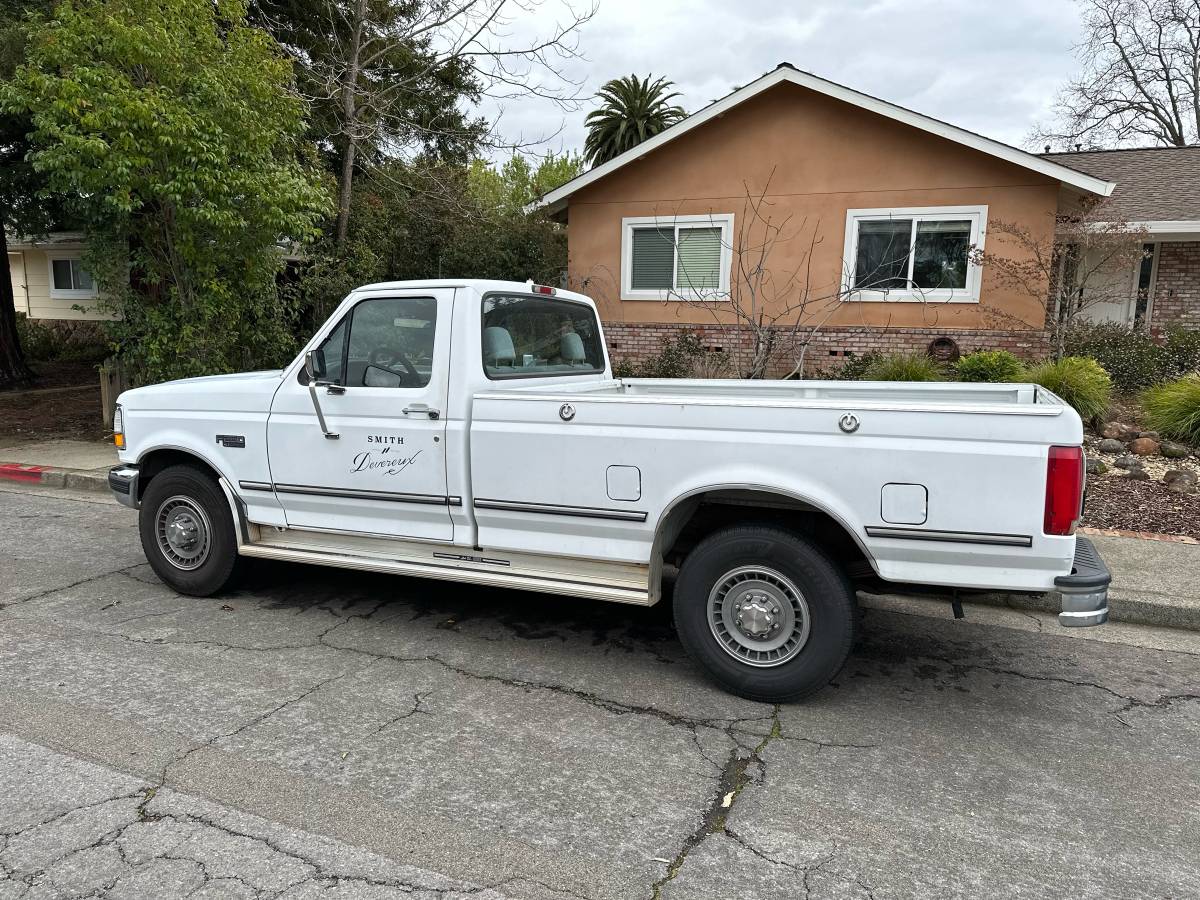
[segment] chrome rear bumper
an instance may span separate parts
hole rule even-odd
[[[1108,588],[1111,582],[1111,574],[1092,542],[1086,538],[1077,537],[1072,574],[1057,577],[1054,584],[1061,595],[1062,610],[1059,614],[1059,624],[1066,627],[1082,627],[1100,625],[1107,621],[1109,613],[1107,599]]]

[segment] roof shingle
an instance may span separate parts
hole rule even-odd
[[[1088,151],[1041,154],[1045,159],[1115,183],[1117,187],[1111,196],[1111,203],[1121,216],[1130,221],[1200,221],[1200,146]]]

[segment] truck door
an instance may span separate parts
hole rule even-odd
[[[447,541],[453,536],[447,492],[444,415],[449,365],[452,290],[385,291],[364,296],[325,331],[317,346],[318,375],[312,386],[303,367],[288,378],[275,395],[268,423],[268,451],[273,489],[283,507],[289,527],[309,527],[359,533]],[[310,387],[315,388],[319,416]]]

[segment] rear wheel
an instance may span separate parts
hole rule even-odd
[[[844,572],[817,547],[789,531],[771,526],[743,525],[717,531],[696,545],[684,561],[675,587],[674,610],[676,627],[684,647],[717,683],[733,693],[756,701],[785,702],[803,698],[827,684],[842,667],[853,643],[855,628],[854,592]]]
[[[225,496],[217,482],[208,474],[192,466],[176,465],[163,470],[150,481],[143,494],[139,518],[140,535],[147,560],[159,578],[180,593],[197,596],[208,596],[221,590],[233,579],[239,562],[234,522]]]

